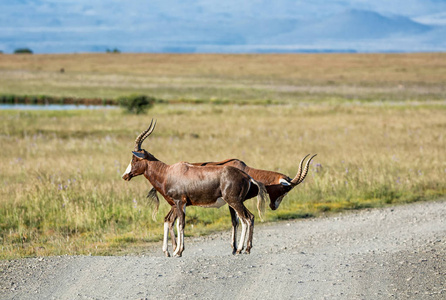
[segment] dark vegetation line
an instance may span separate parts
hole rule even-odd
[[[283,104],[282,102],[270,100],[238,100],[214,99],[171,99],[167,100],[144,95],[134,95],[124,96],[117,98],[88,98],[68,97],[64,97],[41,95],[24,95],[4,94],[0,94],[0,104],[29,104],[46,105],[50,104],[91,105],[118,105],[125,106],[125,103],[132,102],[140,103],[141,101],[149,105],[160,104],[180,104],[184,103],[193,104],[203,104],[207,103],[224,105],[228,104],[251,105],[260,105]]]
[[[4,95],[0,95],[0,103],[5,104],[39,104],[43,105],[54,104],[64,104],[87,105],[116,105],[119,103],[114,99],[88,98],[65,97],[61,97],[41,95],[36,96],[34,95],[20,95],[6,94]]]

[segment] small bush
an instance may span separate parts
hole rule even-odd
[[[127,112],[135,114],[139,114],[144,113],[153,106],[156,100],[155,98],[149,96],[143,95],[132,95],[128,96],[125,96],[118,98],[118,102],[121,107],[125,109],[126,109]]]
[[[117,54],[122,52],[118,49],[116,48],[115,48],[112,50],[108,49],[107,48],[106,53],[114,53]]]
[[[19,48],[15,50],[14,53],[17,54],[31,54],[34,52],[31,49],[27,48]]]

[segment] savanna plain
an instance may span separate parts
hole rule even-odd
[[[296,174],[299,162],[307,153],[318,154],[312,163],[306,180],[287,195],[277,211],[267,211],[265,222],[312,217],[342,211],[438,199],[446,194],[446,155],[446,53],[423,54],[323,54],[233,55],[100,54],[46,55],[0,55],[0,94],[114,98],[131,94],[144,94],[167,100],[164,104],[157,104],[145,114],[133,115],[117,109],[54,111],[0,110],[0,259],[34,256],[73,254],[107,255],[143,252],[145,247],[162,238],[163,218],[170,208],[163,200],[155,222],[152,218],[153,208],[146,196],[151,187],[145,178],[138,177],[127,183],[120,178],[131,158],[135,137],[155,118],[159,121],[154,132],[142,146],[165,163],[211,161],[237,157],[253,167],[277,171],[292,177]],[[227,208],[209,209],[190,207],[186,216],[186,235],[197,236],[229,229],[231,224]],[[247,209],[256,213],[255,199],[246,201]]]

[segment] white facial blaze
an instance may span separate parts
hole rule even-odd
[[[129,173],[130,173],[130,172],[132,168],[132,166],[131,162],[130,162],[124,173],[121,175],[123,176]]]
[[[285,179],[281,178],[279,181],[279,183],[285,186],[291,186],[291,183],[289,182]]]

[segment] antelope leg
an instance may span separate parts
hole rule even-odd
[[[233,250],[232,254],[235,254],[237,250],[237,237],[236,239],[237,230],[239,222],[238,216],[233,208],[229,206],[230,214],[231,214],[232,226],[232,240],[231,245]]]
[[[170,257],[170,254],[168,250],[168,234],[169,226],[168,222],[164,222],[164,232],[163,243],[163,247],[162,249],[166,256],[166,257]]]
[[[177,236],[178,234],[177,241],[177,247],[172,255],[176,256],[181,257],[184,250],[184,236],[185,218],[186,204],[182,204],[182,202],[180,201],[175,201],[176,205],[175,204],[178,218],[177,225]]]
[[[239,244],[237,249],[236,254],[240,254],[244,248],[244,244],[247,230],[248,225],[246,220],[244,218],[240,218],[241,223],[242,225],[242,229]]]

